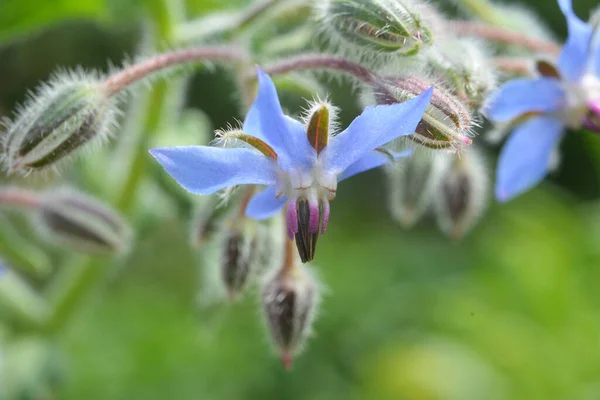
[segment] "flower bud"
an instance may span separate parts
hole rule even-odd
[[[100,88],[100,82],[96,79],[73,74],[66,76],[57,76],[48,84],[41,87],[35,95],[23,108],[14,122],[7,124],[7,136],[4,146],[5,158],[4,162],[8,171],[24,173],[49,167],[96,139],[106,137],[115,122],[115,101],[108,98]]]
[[[410,140],[432,149],[440,149],[459,150],[465,145],[469,145],[473,142],[468,136],[472,127],[472,122],[470,111],[460,100],[441,85],[436,83],[430,104],[423,115],[422,119],[417,126],[414,134],[407,136]],[[397,77],[387,77],[373,84],[376,104],[393,104],[402,102],[412,98],[422,93],[434,84],[414,76],[403,77],[398,75]]]
[[[455,239],[459,239],[471,228],[482,213],[486,205],[488,180],[486,167],[481,157],[473,148],[458,155],[449,155],[451,158],[440,179],[435,197],[434,195],[436,216],[440,229]]]
[[[333,42],[339,42],[341,48],[346,48],[352,53],[359,54],[366,59],[382,55],[402,55],[406,56],[417,54],[422,48],[427,47],[433,42],[433,36],[428,23],[422,19],[422,15],[430,15],[431,9],[425,9],[419,4],[413,0],[325,0],[318,3],[318,19],[323,29]]]
[[[221,278],[227,292],[228,297],[231,301],[238,296],[246,286],[258,255],[258,240],[257,232],[254,228],[255,223],[249,220],[243,219],[241,227],[233,227],[227,230],[223,239],[221,266]]]
[[[403,160],[396,165],[392,165],[385,168],[388,185],[388,207],[393,218],[404,228],[410,228],[421,218],[431,204],[436,185],[443,167],[440,156],[422,152],[415,152],[412,156]]]
[[[291,270],[284,268],[276,272],[265,280],[262,290],[262,304],[270,334],[280,354],[282,362],[287,369],[291,368],[292,358],[299,350],[310,332],[314,316],[315,309],[318,303],[318,286],[309,270],[304,265],[294,266]]]
[[[478,108],[496,84],[495,69],[490,65],[489,58],[479,41],[462,38],[454,38],[438,44],[433,51],[428,53],[428,63],[434,74],[442,76],[449,90],[468,105]]]
[[[131,231],[128,224],[113,210],[95,199],[81,194],[66,190],[63,190],[43,196],[39,208],[39,224],[50,240],[66,245],[77,251],[122,253],[128,249],[131,239]]]

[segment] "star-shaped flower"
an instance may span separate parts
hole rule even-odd
[[[192,146],[157,148],[150,151],[167,172],[182,186],[192,193],[206,195],[228,187],[247,184],[268,186],[249,201],[246,211],[247,216],[256,219],[270,218],[287,204],[287,228],[290,239],[296,238],[296,243],[303,262],[313,259],[317,237],[324,232],[329,218],[329,201],[335,197],[338,182],[361,172],[384,165],[391,157],[395,158],[403,154],[392,155],[378,148],[401,136],[413,133],[431,97],[432,89],[408,101],[397,104],[368,107],[342,132],[334,136],[330,134],[328,121],[330,111],[326,105],[316,108],[314,113],[308,116],[306,125],[283,114],[274,84],[266,73],[258,69],[258,94],[237,137],[250,145],[243,148],[227,148],[208,146]]]
[[[556,148],[566,128],[578,129],[582,126],[600,132],[600,38],[595,27],[579,19],[575,14],[570,0],[558,0],[559,5],[566,18],[568,26],[568,38],[559,56],[557,69],[547,68],[540,78],[532,79],[514,79],[503,85],[496,94],[492,96],[484,108],[486,114],[494,122],[509,122],[521,117],[526,120],[516,127],[501,151],[497,171],[495,194],[499,201],[507,201],[535,186],[547,175],[553,152]]]

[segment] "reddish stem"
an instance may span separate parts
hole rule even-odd
[[[558,54],[561,50],[560,46],[552,42],[541,39],[530,37],[518,32],[495,26],[483,23],[460,20],[450,21],[448,25],[449,28],[459,35],[477,36],[488,40],[500,42],[520,46],[536,52],[554,54]]]
[[[304,54],[290,57],[264,67],[264,71],[270,75],[276,75],[283,74],[294,71],[320,69],[332,70],[344,72],[353,76],[369,84],[373,83],[379,77],[376,73],[361,65],[341,57],[325,54]]]
[[[0,190],[0,204],[4,204],[28,208],[36,208],[40,205],[41,201],[38,195],[34,192],[16,188],[4,188]]]
[[[108,97],[112,96],[133,83],[142,79],[153,73],[172,66],[196,62],[207,61],[243,62],[249,60],[248,56],[241,50],[231,46],[226,47],[222,46],[214,46],[210,47],[205,47],[191,48],[171,51],[152,57],[137,64],[127,67],[121,71],[115,73],[107,78],[102,88]]]

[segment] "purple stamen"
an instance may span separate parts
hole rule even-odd
[[[298,232],[298,219],[297,204],[295,200],[288,201],[288,206],[286,218],[287,222],[287,230],[289,239],[292,240],[294,239],[294,235]]]
[[[320,232],[319,231],[319,224],[320,218],[319,203],[314,201],[315,200],[311,200],[310,202],[309,200],[309,232],[314,233]]]
[[[328,223],[330,212],[330,206],[328,201],[327,200],[323,200],[321,204],[322,208],[323,217],[321,229],[321,234],[324,234],[325,231]]]

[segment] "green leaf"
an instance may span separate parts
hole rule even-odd
[[[30,0],[26,1],[16,0],[4,0],[0,8],[0,43],[15,39],[21,36],[35,33],[59,22],[75,19],[102,19],[105,15],[105,0],[88,0],[84,1],[76,0]]]

